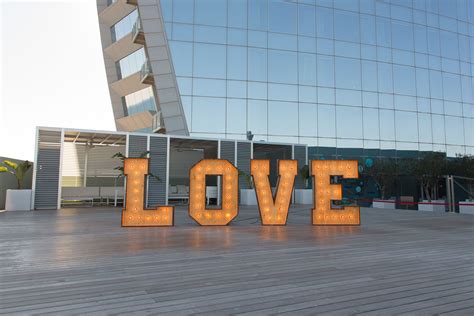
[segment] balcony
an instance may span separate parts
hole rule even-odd
[[[146,81],[150,81],[149,79],[142,81],[141,72],[136,72],[122,79],[116,81],[110,84],[110,88],[120,96],[125,96],[132,93],[143,89],[149,87],[149,84],[143,82]]]
[[[144,45],[145,43],[145,38],[141,24],[141,21],[138,17],[134,25],[133,26],[131,34],[132,34],[132,39],[133,43],[141,45]]]
[[[150,63],[146,60],[143,65],[140,71],[140,79],[141,83],[146,84],[150,84],[150,85],[154,83],[154,80],[152,71]]]
[[[110,26],[114,25],[124,17],[126,16],[136,8],[137,2],[136,0],[118,0],[114,1],[111,1],[109,5],[103,10],[99,13],[99,17],[102,21]]]
[[[116,62],[134,52],[144,46],[137,43],[133,40],[133,31],[117,41],[113,43],[103,50],[105,53]]]
[[[145,112],[141,112],[120,118],[116,120],[118,130],[123,131],[135,131],[144,129],[152,127],[154,114],[156,112],[147,111],[143,111]]]

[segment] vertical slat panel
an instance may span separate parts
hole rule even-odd
[[[128,157],[133,158],[139,158],[142,153],[147,151],[147,137],[145,136],[130,135],[129,138],[129,144]]]
[[[40,130],[38,134],[38,149],[37,160],[35,164],[36,172],[35,198],[34,205],[34,209],[57,209],[60,172],[61,137],[61,131],[48,131]]]
[[[298,170],[302,170],[301,169],[305,164],[306,166],[306,146],[302,145],[294,145],[294,159],[298,161]],[[299,174],[299,172],[298,171],[298,175],[295,180],[295,189],[300,189],[304,188],[304,182],[302,178]]]
[[[235,142],[231,141],[221,141],[220,156],[221,159],[225,159],[235,165]]]
[[[159,181],[155,178],[150,176],[148,179],[148,207],[155,207],[159,205],[166,205],[166,188],[167,166],[167,149],[168,144],[167,142],[167,138],[163,137],[156,137],[150,136],[150,173],[151,173],[159,178]]]
[[[245,142],[238,142],[237,145],[237,168],[241,171],[250,176],[250,170],[251,148],[251,143]],[[248,184],[247,181],[243,175],[239,175],[239,187],[240,189],[244,189],[248,188]]]

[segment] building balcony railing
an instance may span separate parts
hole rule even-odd
[[[138,17],[136,21],[133,26],[131,34],[132,34],[132,38],[133,42],[137,44],[144,45],[145,43],[145,39],[142,27],[140,18]]]
[[[140,71],[140,77],[141,83],[146,84],[153,84],[154,82],[153,74],[152,71],[151,66],[148,60],[145,60],[145,61]]]
[[[164,133],[165,130],[163,120],[161,113],[161,111],[159,111],[153,115],[152,122],[152,129],[153,133]]]

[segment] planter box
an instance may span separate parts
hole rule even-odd
[[[474,201],[471,201],[467,200],[463,202],[461,202],[459,203],[460,207],[459,208],[459,212],[463,214],[473,214],[474,216]]]
[[[5,211],[31,211],[31,202],[32,190],[14,190],[10,189],[6,191],[6,196]]]
[[[395,200],[373,200],[372,206],[373,208],[390,209],[396,209],[396,205]]]
[[[422,200],[422,202],[420,203],[427,203],[429,204],[418,204],[418,210],[421,211],[441,212],[445,212],[446,206],[444,205],[445,201],[443,200],[432,200],[431,202],[427,200]]]
[[[240,204],[243,205],[257,205],[257,202],[256,193],[254,189],[241,189],[240,192]]]
[[[311,189],[295,189],[295,203],[298,204],[303,204],[312,205],[313,203],[313,190]]]

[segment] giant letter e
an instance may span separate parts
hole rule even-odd
[[[330,176],[342,176],[345,178],[358,178],[358,162],[346,160],[312,160],[312,175],[314,178],[314,187],[315,189],[313,193],[314,205],[312,212],[312,221],[313,225],[360,225],[360,208],[355,206],[347,206],[340,209],[333,209],[331,206],[331,200],[342,200],[342,191],[341,184],[330,184]]]

